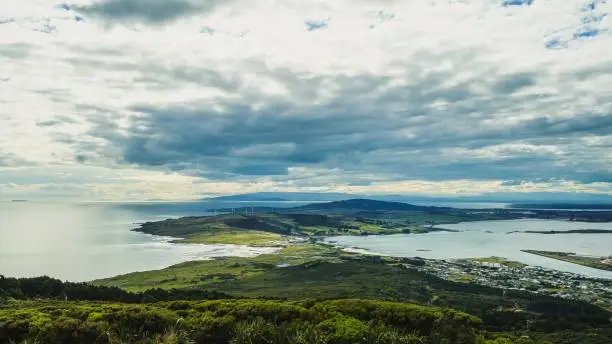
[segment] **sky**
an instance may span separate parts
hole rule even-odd
[[[559,192],[612,194],[612,17],[612,0],[448,0],[444,1],[354,0],[314,1],[174,0],[83,0],[64,2],[49,0],[0,0],[0,199],[160,200],[186,200],[209,196],[266,191],[304,191],[445,196],[508,192]]]

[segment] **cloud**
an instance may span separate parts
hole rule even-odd
[[[0,168],[3,167],[24,166],[30,165],[34,164],[32,162],[27,160],[20,157],[18,157],[11,153],[7,153],[3,152],[0,149]]]
[[[328,24],[329,20],[312,20],[310,21],[306,21],[305,23],[307,31],[314,31],[324,29],[328,27]]]
[[[0,57],[11,59],[21,59],[26,58],[30,53],[30,51],[33,47],[29,44],[24,42],[22,43],[16,43],[4,44],[0,45]]]
[[[498,81],[483,79],[478,75],[468,82],[476,89],[492,85],[489,92],[481,93],[464,88],[463,83],[453,88],[444,85],[450,74],[421,75],[409,85],[390,87],[391,79],[367,75],[350,77],[333,76],[316,82],[332,84],[340,96],[323,104],[295,106],[280,99],[260,108],[252,107],[261,95],[245,93],[245,100],[217,104],[223,111],[207,110],[205,104],[177,104],[164,108],[147,105],[132,106],[129,111],[137,113],[125,129],[119,130],[115,120],[98,118],[97,124],[89,134],[102,141],[104,146],[114,146],[116,155],[107,157],[122,163],[153,167],[167,167],[200,176],[212,176],[224,173],[235,176],[286,176],[289,169],[299,166],[384,175],[394,179],[504,179],[511,176],[527,178],[554,177],[590,181],[593,175],[580,170],[605,169],[596,161],[581,161],[582,167],[573,166],[580,157],[567,149],[580,149],[571,144],[570,137],[585,135],[605,135],[612,122],[609,112],[563,117],[536,113],[545,110],[548,100],[532,110],[536,116],[504,123],[508,110],[520,115],[525,109],[514,104],[532,101],[531,94],[510,96],[528,85],[535,85],[533,75],[500,76]],[[299,90],[300,75],[281,79],[278,71],[268,70],[260,74],[262,81],[267,77],[283,81],[286,88]],[[446,103],[443,111],[429,105],[441,99]],[[465,117],[475,113],[481,115],[466,122]],[[234,84],[235,91],[244,89],[242,84]],[[568,138],[566,143],[559,143],[559,137]],[[92,146],[89,150],[100,151],[98,146]],[[600,149],[594,149],[593,154],[601,154]],[[400,104],[402,113],[396,115]],[[407,165],[406,161],[419,161]],[[608,180],[605,173],[599,176]]]
[[[82,13],[103,18],[110,21],[141,21],[152,24],[162,24],[176,20],[182,17],[194,15],[200,13],[209,11],[216,7],[218,3],[216,0],[205,0],[201,1],[193,0],[102,0],[89,5],[79,6],[73,6],[72,8]]]
[[[519,74],[512,75],[497,82],[493,86],[496,92],[509,94],[519,90],[526,87],[534,85],[536,83],[534,74],[529,73],[517,73]]]
[[[534,0],[504,0],[502,4],[506,7],[517,6],[529,6],[533,4]]]
[[[373,3],[361,1],[257,3],[188,1],[76,1],[70,5],[50,7],[31,0],[18,7],[7,5],[0,27],[0,161],[4,184],[12,183],[29,192],[49,193],[52,189],[41,185],[62,184],[52,192],[99,197],[192,198],[200,194],[276,190],[349,190],[363,192],[479,193],[490,191],[528,192],[550,188],[575,192],[610,192],[612,107],[610,83],[612,36],[608,30],[609,3],[562,2],[552,8],[542,1],[508,4],[484,0],[407,4],[400,2]],[[70,171],[71,177],[44,177],[27,163],[58,172]],[[165,185],[163,193],[140,182],[138,178]],[[597,36],[587,37],[578,33],[598,30]],[[97,25],[97,20],[128,25]],[[75,22],[75,14],[86,20]]]

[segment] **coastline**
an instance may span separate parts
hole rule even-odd
[[[568,262],[574,264],[583,266],[599,270],[606,271],[612,271],[612,259],[609,257],[598,257],[582,255],[579,255],[573,252],[557,252],[551,251],[529,250],[521,250],[524,252],[531,254],[553,259]]]

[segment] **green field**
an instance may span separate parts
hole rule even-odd
[[[501,257],[497,257],[493,256],[494,257],[488,257],[476,258],[468,259],[468,261],[478,262],[482,263],[486,263],[499,264],[505,267],[510,268],[522,268],[526,266],[526,264],[514,261],[511,261],[505,258]]]
[[[178,243],[194,243],[217,244],[230,244],[256,246],[265,246],[269,247],[276,246],[281,246],[286,241],[283,236],[279,234],[259,231],[227,231],[223,232],[201,232],[188,234],[185,239],[175,241]]]
[[[94,284],[106,286],[116,286],[131,291],[141,291],[155,287],[168,289],[193,287],[227,289],[236,290],[239,285],[248,285],[251,280],[261,277],[266,273],[275,270],[280,270],[277,265],[287,264],[294,266],[316,261],[337,261],[340,252],[332,248],[322,245],[302,244],[285,247],[277,254],[263,255],[251,258],[230,257],[213,260],[187,262],[164,269],[126,274],[102,280],[93,281]],[[232,285],[223,286],[227,283]]]

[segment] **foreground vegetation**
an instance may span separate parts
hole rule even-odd
[[[66,301],[66,294],[75,288],[75,284],[43,277],[23,279],[0,279],[0,343],[167,343],[200,343],[204,344],[227,343],[272,344],[290,343],[351,344],[368,343],[494,344],[609,343],[612,336],[612,329],[608,323],[609,314],[589,305],[546,298],[526,300],[524,295],[507,295],[507,301],[499,300],[500,309],[493,308],[493,288],[471,290],[464,285],[447,283],[448,290],[443,292],[433,283],[440,292],[438,306],[364,299],[288,299],[236,298],[226,294],[198,289],[190,293],[179,290],[146,294],[126,292],[115,288],[78,284],[82,292],[79,296],[81,301]],[[452,303],[478,310],[476,305],[485,302],[483,317],[478,317],[441,305]]]
[[[533,250],[523,250],[523,252],[529,253],[572,263],[589,267],[602,270],[612,271],[612,258],[596,257],[592,257],[576,255],[576,253],[564,252],[543,251]],[[610,261],[610,263],[603,262],[605,261]]]
[[[477,343],[481,321],[477,318],[461,312],[440,308],[378,301],[352,300],[309,301],[295,302],[264,300],[215,300],[211,301],[180,301],[143,305],[130,305],[111,303],[33,302],[20,302],[0,311],[0,342],[31,340],[43,343],[200,343],[212,344],[219,343],[331,343],[353,344],[366,343]]]

